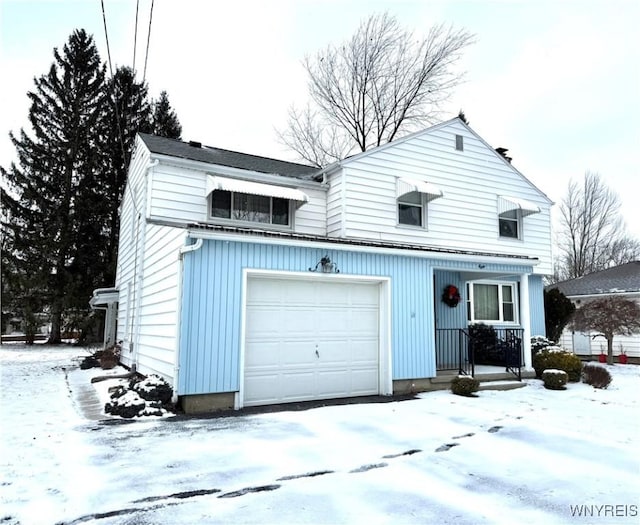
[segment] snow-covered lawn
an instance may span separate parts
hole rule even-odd
[[[469,524],[638,523],[640,519],[640,455],[640,367],[619,365],[608,367],[615,378],[607,390],[596,390],[584,384],[570,384],[566,391],[546,391],[538,380],[530,380],[525,388],[506,392],[482,391],[477,398],[462,398],[447,392],[423,394],[414,400],[376,404],[361,404],[218,418],[156,418],[92,421],[82,417],[74,385],[88,381],[98,371],[77,369],[76,357],[87,353],[82,349],[3,345],[0,350],[1,379],[0,524],[98,523],[103,524],[189,524],[228,523]]]

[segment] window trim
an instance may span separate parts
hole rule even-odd
[[[216,191],[225,191],[230,193],[230,215],[233,215],[233,210],[234,196],[237,194],[254,196],[253,194],[247,193],[224,190],[212,190],[208,196],[208,220],[217,224],[241,226],[249,226],[253,228],[262,229],[289,231],[294,229],[295,213],[296,207],[291,199],[284,199],[281,197],[276,197],[264,195],[254,195],[259,197],[268,198],[270,203],[270,220],[273,221],[273,199],[278,198],[288,201],[288,224],[284,225],[271,222],[270,223],[219,217],[213,215],[213,196]]]
[[[428,202],[424,193],[415,191],[417,192],[413,192],[407,193],[396,198],[396,218],[398,227],[422,230],[427,230],[427,208]],[[407,206],[419,207],[421,210],[421,224],[418,225],[402,223],[400,220],[400,204]],[[418,204],[404,200],[403,198],[411,193],[418,193],[421,202]]]
[[[519,305],[519,281],[482,280],[466,282],[466,290],[467,320],[469,324],[480,323],[516,326],[520,326]],[[474,307],[474,284],[483,285],[498,286],[499,319],[476,319]],[[513,321],[504,321],[504,304],[513,304]],[[503,286],[507,286],[511,288],[511,301],[506,303],[503,299]]]

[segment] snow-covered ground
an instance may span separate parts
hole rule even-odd
[[[444,392],[423,394],[414,400],[376,404],[360,404],[217,418],[161,418],[88,420],[79,407],[77,385],[88,384],[91,377],[104,371],[77,369],[77,356],[87,354],[83,348],[3,345],[0,349],[1,385],[0,524],[94,523],[99,524],[194,524],[225,523],[471,524],[638,523],[640,519],[640,367],[619,365],[608,367],[614,378],[608,390],[596,390],[584,384],[570,384],[566,391],[546,391],[538,381],[530,380],[525,388],[504,392],[482,391],[477,398],[463,398]]]

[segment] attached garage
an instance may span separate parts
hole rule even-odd
[[[388,307],[389,285],[387,279],[318,274],[248,273],[246,279],[242,384],[240,393],[242,406],[249,406],[391,393],[391,377],[389,359],[389,330]]]

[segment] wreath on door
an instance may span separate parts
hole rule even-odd
[[[442,297],[442,301],[450,307],[455,307],[460,303],[461,297],[458,288],[454,285],[447,285],[444,290]]]

